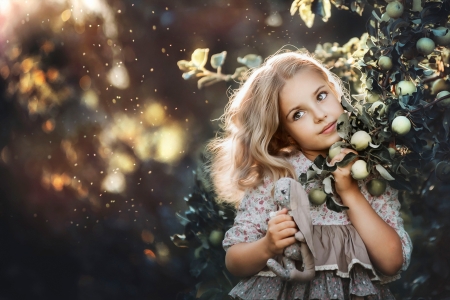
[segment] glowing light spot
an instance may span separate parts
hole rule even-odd
[[[104,179],[102,183],[102,188],[107,191],[111,193],[120,193],[124,191],[126,187],[125,178],[125,177],[122,173],[118,172],[114,173],[111,173],[107,175]]]
[[[69,20],[71,16],[71,12],[68,8],[67,10],[63,11],[61,15],[61,19],[65,22]]]
[[[116,65],[109,72],[107,76],[107,78],[110,83],[111,84],[117,88],[122,89],[126,89],[129,85],[129,76],[127,71],[125,67],[122,65],[120,67]]]
[[[0,75],[4,80],[5,78],[5,80],[9,77],[10,71],[9,67],[6,65],[5,65],[0,68]]]
[[[126,153],[116,152],[113,156],[110,161],[110,168],[114,170],[114,169],[118,169],[125,174],[133,172],[136,168],[136,162],[134,158]]]
[[[143,230],[141,234],[141,237],[144,242],[148,244],[149,244],[153,243],[154,239],[154,235],[148,230]]]
[[[151,103],[145,110],[143,116],[146,123],[146,124],[150,125],[157,126],[161,125],[164,121],[166,116],[165,111],[162,105],[158,103]]]
[[[42,128],[44,132],[49,133],[53,131],[55,127],[55,121],[52,119],[50,119],[48,120],[42,124]]]
[[[53,68],[49,68],[46,75],[49,81],[52,82],[56,81],[58,79],[59,75],[59,71],[57,69]]]
[[[85,91],[87,91],[91,86],[91,80],[89,76],[90,75],[86,75],[82,77],[79,82],[80,87]]]
[[[162,162],[169,163],[173,162],[179,159],[181,151],[185,145],[185,140],[186,136],[184,131],[177,123],[172,125],[163,127],[160,131],[160,137],[158,141],[155,159]]]
[[[269,26],[273,27],[277,27],[281,26],[283,22],[281,17],[279,13],[277,12],[275,12],[270,15],[270,16],[266,18],[265,23]]]
[[[93,91],[91,90],[87,90],[82,96],[81,100],[83,104],[87,107],[92,110],[95,110],[98,106],[99,101],[98,98],[97,94]]]
[[[152,250],[148,249],[145,249],[144,252],[145,255],[148,259],[153,260],[157,257],[156,256],[155,254]]]
[[[42,70],[34,70],[32,74],[33,80],[36,85],[42,85],[46,83],[45,74]]]
[[[30,71],[34,64],[33,60],[30,58],[26,58],[28,59],[23,60],[21,64],[21,68],[24,73],[28,73]]]
[[[158,255],[159,261],[162,264],[164,264],[170,261],[170,251],[167,245],[162,242],[156,244],[156,250]]]

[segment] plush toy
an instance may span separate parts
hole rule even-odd
[[[285,177],[278,180],[275,184],[274,201],[280,209],[287,208],[289,213],[294,219],[299,229],[295,236],[297,242],[285,248],[282,259],[284,267],[274,259],[270,259],[266,262],[269,269],[284,280],[291,281],[306,282],[312,280],[315,275],[314,251],[312,239],[312,225],[310,213],[308,196],[300,183],[290,178]],[[296,261],[303,261],[303,271],[298,270],[296,266]],[[276,213],[271,213],[272,218]]]

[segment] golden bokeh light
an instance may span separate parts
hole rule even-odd
[[[155,238],[152,232],[144,229],[141,234],[142,241],[148,244],[149,244],[153,243]]]
[[[160,126],[165,121],[166,115],[165,111],[163,107],[160,103],[153,102],[146,107],[143,116],[144,120],[147,126]]]
[[[181,155],[186,143],[185,139],[186,135],[182,127],[175,123],[168,126],[163,127],[159,132],[159,138],[155,155],[155,159],[161,162],[168,163],[172,163],[178,160],[182,155]]]
[[[53,131],[55,127],[55,121],[54,119],[50,119],[46,121],[42,124],[42,128],[44,132],[49,133]]]
[[[128,88],[129,84],[129,76],[125,66],[121,65],[115,65],[108,73],[107,78],[110,84],[119,89],[124,89]]]
[[[155,254],[152,250],[148,249],[145,249],[144,252],[145,255],[148,259],[153,260],[157,257],[156,256]]]
[[[125,153],[121,152],[115,152],[112,156],[109,162],[109,168],[113,170],[120,170],[123,174],[128,174],[136,170],[136,163],[135,159],[131,156]]]
[[[69,162],[74,163],[76,162],[78,157],[76,152],[72,144],[69,140],[62,140],[61,143],[61,149],[64,151]]]
[[[88,90],[82,95],[81,99],[83,104],[87,107],[92,110],[96,110],[98,108],[99,100],[97,95],[94,91],[90,90]]]
[[[80,79],[79,83],[80,87],[85,91],[87,91],[91,86],[91,79],[89,75],[85,75]]]
[[[104,179],[102,183],[102,189],[103,189],[111,193],[121,193],[125,190],[126,186],[125,177],[121,172],[115,172],[107,175]]]
[[[63,11],[61,15],[61,17],[62,21],[66,22],[67,21],[70,19],[71,15],[71,11],[68,9],[64,11]]]
[[[9,77],[10,71],[9,67],[7,65],[3,65],[0,69],[0,76],[5,80]]]
[[[53,68],[49,68],[46,75],[50,83],[51,82],[55,82],[59,77],[59,71],[57,69]]]

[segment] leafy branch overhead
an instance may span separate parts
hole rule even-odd
[[[239,81],[244,79],[245,75],[249,68],[258,67],[262,62],[262,57],[254,54],[248,54],[242,58],[238,57],[237,61],[245,66],[237,67],[233,74],[222,74],[222,67],[226,58],[227,52],[223,51],[220,53],[212,55],[210,61],[212,68],[216,69],[216,73],[205,68],[208,58],[209,50],[208,48],[202,49],[198,48],[192,53],[190,61],[182,60],[178,61],[177,64],[180,70],[183,71],[182,77],[186,80],[196,77],[196,78],[200,78],[197,83],[199,89],[221,81],[226,81],[235,80]]]

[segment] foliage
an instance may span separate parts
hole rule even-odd
[[[190,271],[193,276],[200,279],[194,291],[184,295],[182,299],[198,299],[194,298],[199,295],[199,299],[210,300],[228,299],[227,293],[237,282],[235,278],[227,271],[224,264],[225,260],[225,253],[222,247],[223,234],[232,226],[234,218],[234,212],[230,207],[219,205],[215,202],[215,196],[213,191],[209,189],[208,176],[202,173],[201,168],[198,173],[194,172],[195,182],[194,192],[184,199],[190,209],[186,211],[184,216],[177,213],[177,217],[182,225],[185,226],[184,234],[175,234],[171,238],[175,245],[179,247],[187,247],[191,249],[191,254],[192,258]]]
[[[225,51],[211,56],[210,63],[213,68],[217,70],[215,73],[210,71],[205,68],[208,58],[209,48],[203,49],[198,48],[193,52],[190,61],[182,60],[177,62],[178,66],[183,73],[183,78],[187,80],[193,77],[201,77],[198,81],[198,88],[201,89],[201,88],[221,81],[242,80],[245,78],[245,74],[249,68],[253,68],[259,66],[262,62],[262,57],[254,54],[248,54],[242,58],[238,57],[237,61],[246,66],[238,67],[233,74],[222,74],[222,66],[225,60],[227,52]]]

